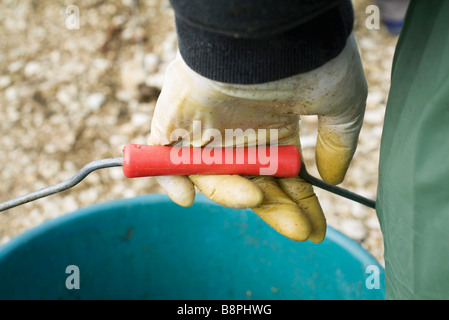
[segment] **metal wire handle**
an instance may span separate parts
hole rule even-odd
[[[376,203],[375,201],[364,197],[360,195],[343,188],[325,183],[325,182],[309,174],[306,169],[304,163],[301,163],[301,169],[299,175],[302,178],[306,181],[315,186],[328,191],[335,194],[346,198],[362,204],[375,210]]]
[[[14,199],[9,200],[0,204],[0,212],[56,193],[66,190],[76,185],[84,179],[87,175],[96,170],[104,168],[123,166],[123,157],[98,160],[91,162],[86,165],[71,178],[62,182],[25,195]],[[322,189],[362,204],[371,208],[375,209],[375,201],[364,197],[360,195],[345,189],[332,185],[330,185],[319,179],[309,174],[306,169],[304,163],[301,163],[301,168],[299,176],[311,184]]]
[[[111,167],[122,166],[123,162],[122,156],[117,158],[111,158],[98,160],[90,162],[86,165],[71,178],[55,185],[44,188],[39,190],[14,199],[9,200],[3,203],[0,203],[0,212],[26,203],[51,195],[63,191],[72,187],[76,185],[80,182],[89,174],[94,171],[99,169]]]

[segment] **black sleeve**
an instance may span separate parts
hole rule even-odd
[[[315,69],[338,55],[342,50],[353,28],[354,16],[351,0],[182,0],[169,0],[175,12],[179,51],[186,62],[193,70],[206,77],[221,82],[247,84],[262,83],[281,79]]]

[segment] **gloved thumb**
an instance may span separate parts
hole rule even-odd
[[[344,178],[354,154],[357,146],[360,130],[363,122],[364,108],[360,108],[359,112],[349,117],[335,116],[336,117],[326,116],[318,116],[318,135],[316,147],[316,158],[317,168],[323,180],[328,183],[333,185],[341,183]]]
[[[368,90],[363,68],[355,39],[352,35],[348,40],[348,44],[345,49],[341,54],[339,58],[335,59],[328,69],[339,75],[328,78],[324,76],[329,82],[330,91],[325,94],[333,99],[328,99],[323,107],[323,111],[318,113],[318,135],[316,147],[316,157],[317,167],[320,174],[324,181],[330,184],[338,184],[342,182],[355,152],[357,146],[359,134],[362,126],[365,109]]]

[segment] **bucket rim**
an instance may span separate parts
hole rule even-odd
[[[0,246],[0,261],[11,253],[36,239],[49,231],[71,223],[77,220],[84,219],[93,214],[107,210],[119,206],[127,206],[139,204],[152,205],[150,204],[172,203],[172,201],[166,194],[146,194],[128,198],[116,199],[90,205],[45,221],[19,234],[12,238],[7,242]],[[334,243],[346,251],[354,258],[366,266],[371,265],[376,265],[384,273],[384,268],[371,253],[366,250],[355,240],[346,235],[332,226],[328,225],[325,241],[329,241]],[[197,194],[193,205],[198,204],[210,205],[220,207],[221,206],[201,194]],[[252,210],[250,209],[239,209],[242,210]]]

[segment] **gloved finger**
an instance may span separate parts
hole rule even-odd
[[[190,179],[186,176],[159,176],[155,178],[159,184],[164,190],[171,200],[179,205],[184,207],[188,207],[192,205],[194,201],[195,197],[195,190],[194,185]]]
[[[276,182],[275,178],[264,176],[253,177],[252,181],[260,187],[264,195],[263,202],[258,206],[251,209],[258,215],[269,225],[279,233],[295,241],[306,241],[309,237],[312,231],[312,226],[308,218],[293,200],[283,192]]]
[[[186,176],[157,176],[156,179],[158,183],[166,193],[172,200],[174,202],[184,207],[188,207],[192,205],[194,201],[195,197],[195,189],[193,184],[191,180]],[[171,142],[167,136],[161,133],[158,126],[156,125],[158,122],[154,120],[148,141],[148,145],[166,145]]]
[[[356,149],[359,135],[363,121],[364,112],[364,108],[358,107],[359,111],[346,117],[342,116],[318,116],[318,135],[316,147],[316,158],[317,168],[324,181],[330,184],[338,184],[342,182],[345,176]]]
[[[237,175],[190,175],[189,178],[203,194],[213,201],[224,206],[234,208],[249,208],[257,206],[263,201],[263,192],[255,183],[244,177]]]
[[[277,182],[283,192],[296,203],[301,212],[307,217],[311,225],[311,231],[309,236],[309,240],[315,243],[319,243],[324,240],[326,233],[326,219],[318,199],[313,190],[313,186],[311,184],[300,178],[281,178],[277,180]]]

